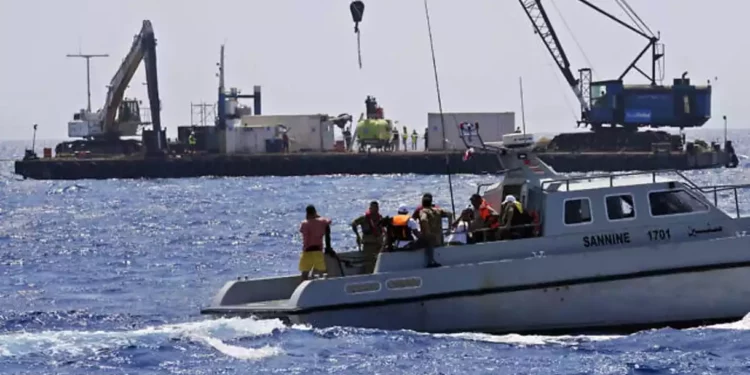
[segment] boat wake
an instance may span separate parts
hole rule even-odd
[[[136,347],[161,349],[167,346],[173,346],[180,350],[185,350],[184,345],[200,345],[228,357],[241,360],[257,361],[281,355],[284,351],[281,346],[267,344],[254,347],[235,345],[235,342],[269,335],[290,329],[278,320],[232,319],[215,319],[185,323],[158,325],[135,330],[99,331],[65,330],[58,331],[16,332],[0,334],[0,360],[5,359],[43,356],[64,358],[96,356],[103,353]],[[399,334],[435,337],[440,339],[459,340],[509,345],[516,347],[541,346],[558,346],[573,347],[588,343],[602,342],[625,337],[617,335],[573,335],[555,336],[511,334],[496,335],[476,333],[432,334],[407,331],[403,331]],[[306,326],[294,326],[290,328],[296,332],[307,331],[315,335],[331,336],[323,334],[330,330],[345,330],[356,335],[378,334],[377,330],[333,328],[325,329],[316,329]],[[750,313],[742,319],[736,322],[694,328],[689,330],[721,329],[730,330],[750,330]]]
[[[701,327],[695,329],[713,329],[736,330],[750,330],[750,313],[746,314],[741,320],[735,322],[719,324]]]
[[[170,341],[186,341],[190,343],[200,343],[230,357],[246,360],[258,360],[282,354],[282,350],[278,347],[267,345],[256,348],[251,348],[228,344],[227,341],[257,336],[268,335],[284,327],[280,321],[258,321],[250,319],[217,319],[203,321],[155,326],[131,331],[80,331],[74,330],[31,332],[15,332],[0,335],[0,357],[21,357],[42,355],[72,357],[96,355],[102,352],[111,351],[131,347],[163,347]]]

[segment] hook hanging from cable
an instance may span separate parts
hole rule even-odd
[[[349,7],[354,24],[354,31],[357,36],[357,43],[358,59],[359,67],[361,70],[362,66],[361,46],[360,39],[360,34],[359,23],[362,22],[363,13],[364,13],[365,6],[363,2],[358,0],[354,0],[356,1],[352,1]]]

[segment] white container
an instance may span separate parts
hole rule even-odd
[[[503,135],[513,133],[515,129],[515,112],[498,112],[496,113],[444,113],[445,127],[445,147],[449,150],[454,149],[461,150],[465,150],[466,146],[461,138],[458,124],[464,122],[479,123],[479,133],[485,142],[501,142]],[[441,118],[439,113],[428,113],[428,142],[427,149],[431,151],[444,149],[442,125]],[[472,125],[472,144],[475,146],[480,145],[476,136],[476,130]],[[420,136],[424,135],[423,131],[418,130]],[[468,132],[465,133],[468,141]]]
[[[95,122],[75,120],[68,123],[68,136],[72,138],[81,138],[95,136],[102,134],[102,128]]]
[[[261,125],[274,127],[278,125],[282,125],[288,129],[287,134],[289,138],[289,149],[291,152],[306,151],[330,151],[334,149],[335,140],[334,129],[335,125],[326,119],[325,115],[316,114],[312,115],[268,115],[242,116],[242,126],[256,126]]]

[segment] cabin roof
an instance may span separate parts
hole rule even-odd
[[[552,179],[543,179],[544,189],[547,192],[555,192],[578,191],[617,187],[628,186],[645,185],[675,181],[675,179],[660,176],[644,175],[633,175],[629,176],[595,177],[589,179],[572,179],[568,178]]]

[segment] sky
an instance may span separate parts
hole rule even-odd
[[[356,38],[347,0],[121,0],[0,0],[0,104],[0,139],[29,139],[33,123],[39,124],[38,138],[55,139],[67,138],[67,123],[75,112],[86,106],[86,76],[84,59],[66,58],[66,53],[107,53],[110,57],[92,60],[92,108],[99,109],[104,103],[106,88],[146,18],[152,21],[156,36],[162,121],[174,138],[177,126],[191,123],[191,103],[215,103],[218,81],[216,76],[220,45],[226,44],[226,84],[251,94],[253,85],[263,86],[263,114],[351,113],[356,116],[363,112],[365,95],[374,95],[388,117],[412,128],[424,129],[428,113],[438,109],[423,0],[367,0],[361,30],[363,68],[358,68]],[[519,77],[523,77],[526,124],[529,132],[575,131],[576,101],[517,0],[429,0],[430,12],[443,105],[445,112],[520,112]],[[750,8],[748,0],[632,0],[628,1],[653,32],[659,31],[666,46],[665,84],[686,71],[695,83],[713,82],[713,116],[705,128],[722,128],[725,114],[730,128],[747,128],[748,114],[742,108],[748,99],[750,44],[742,28]],[[544,0],[549,14],[576,73],[578,68],[592,66],[595,80],[616,78],[647,41],[573,0]],[[144,66],[140,67],[125,96],[147,101]],[[615,0],[591,0],[596,4],[627,20]],[[626,77],[626,83],[646,83],[635,73]]]

